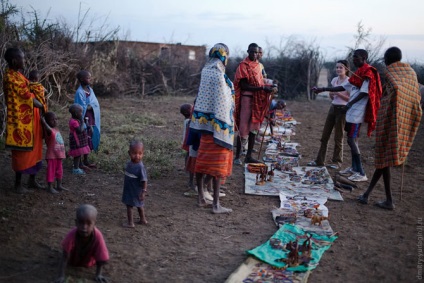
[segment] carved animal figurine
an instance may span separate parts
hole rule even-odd
[[[267,173],[268,175],[268,181],[271,182],[273,181],[275,167],[274,169],[272,164],[271,163],[271,168],[269,172]]]
[[[264,185],[266,183],[267,179],[267,167],[261,167],[260,169],[260,173],[257,174],[256,179],[256,185]]]
[[[309,235],[309,238],[307,235],[307,238],[300,247],[299,250],[301,253],[302,251],[302,255],[306,255],[308,254],[310,255],[312,249],[311,240],[312,235]]]
[[[290,251],[286,260],[286,262],[290,267],[294,267],[299,265],[299,257],[298,248],[298,244],[297,240],[294,242],[289,242],[289,244],[287,244],[286,248],[290,250]]]
[[[311,219],[311,225],[319,224],[317,225],[321,226],[322,225],[322,221],[327,219],[329,218],[324,216],[318,215],[313,215]]]

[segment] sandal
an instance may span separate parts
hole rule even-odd
[[[246,157],[244,163],[263,163],[251,157]]]
[[[198,195],[197,189],[196,191],[191,189],[189,190],[183,193],[185,194],[182,195],[189,197],[193,197]]]
[[[365,195],[359,195],[357,199],[359,203],[364,204],[368,204],[368,197],[363,196]]]
[[[78,168],[79,169],[73,169],[72,174],[77,175],[85,175],[85,173],[82,169]]]
[[[83,165],[90,168],[94,169],[97,168],[97,165],[94,163],[83,162]]]
[[[389,203],[386,201],[380,201],[375,204],[376,206],[381,208],[390,210],[394,210],[395,206],[394,205]]]

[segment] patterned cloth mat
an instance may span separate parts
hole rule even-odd
[[[337,238],[337,236],[325,236],[307,232],[299,226],[290,224],[284,224],[267,242],[251,250],[247,251],[247,253],[254,256],[262,261],[278,268],[287,268],[287,270],[302,272],[315,269],[317,266],[323,254]],[[297,245],[299,248],[298,256],[302,263],[291,266],[285,262],[289,257],[290,252],[288,247],[289,243],[292,243],[297,240]],[[311,257],[307,260],[302,258],[304,254],[299,247],[302,247],[310,236],[311,252]]]
[[[341,193],[334,189],[334,184],[328,172],[327,168],[323,167],[295,167],[291,168],[291,171],[285,171],[273,170],[274,176],[272,181],[264,181],[261,185],[257,185],[258,174],[249,172],[247,163],[245,167],[245,193],[247,194],[273,196],[279,196],[281,192],[288,196],[295,196],[300,194],[315,198],[327,198],[330,200],[334,200],[343,201]],[[271,167],[271,163],[267,163],[269,171]]]
[[[276,268],[253,257],[249,256],[228,278],[224,283],[249,283],[253,282],[270,283],[284,282],[301,283],[306,283],[308,278],[310,274],[310,271],[304,272],[296,272],[283,269]]]

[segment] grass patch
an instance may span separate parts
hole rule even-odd
[[[165,126],[167,122],[155,107],[144,107],[140,106],[140,100],[116,100],[106,99],[100,101],[102,114],[102,131],[100,147],[98,152],[90,154],[89,159],[98,164],[100,169],[107,172],[123,172],[126,162],[129,161],[128,148],[130,140],[138,136],[149,127],[156,126]],[[143,161],[147,167],[149,179],[157,179],[168,173],[173,167],[173,160],[180,152],[180,144],[176,141],[154,136],[147,136],[143,135],[140,139],[145,144],[145,153]],[[66,148],[69,149],[68,142],[68,135],[69,131],[67,127],[70,115],[67,109],[60,106],[52,105],[49,110],[55,112],[59,119],[59,127],[65,142]],[[123,104],[117,102],[123,102]]]

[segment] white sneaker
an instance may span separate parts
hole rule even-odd
[[[211,200],[213,200],[213,193],[209,192],[210,191],[205,191],[205,199],[209,199],[210,196]],[[226,194],[220,191],[219,193],[219,197],[225,197],[226,195]]]
[[[351,181],[356,182],[358,182],[367,181],[368,179],[366,175],[362,175],[359,173],[355,173],[355,174],[347,178]]]
[[[345,169],[340,171],[339,173],[342,174],[352,174],[353,170],[353,168],[351,167],[349,167]]]
[[[206,190],[205,192],[204,190],[204,197],[206,200],[213,201],[213,196],[209,193],[210,192]]]

